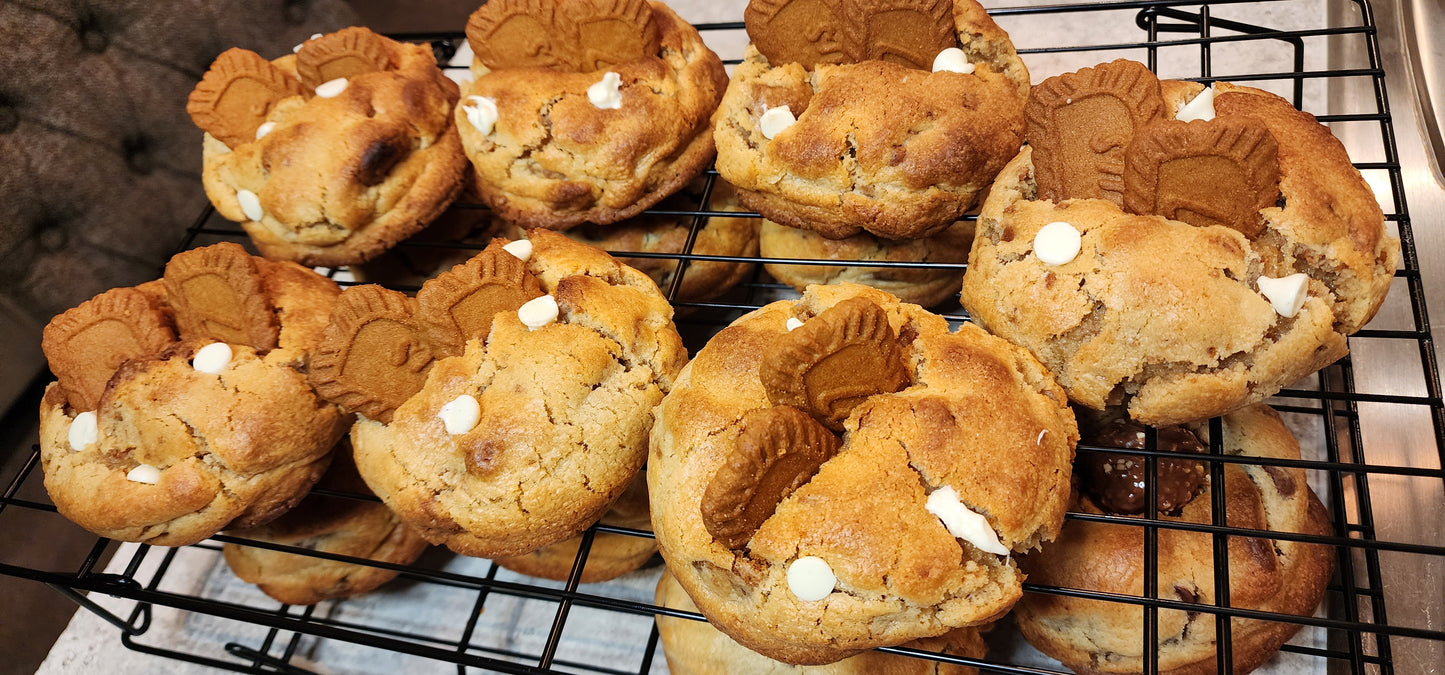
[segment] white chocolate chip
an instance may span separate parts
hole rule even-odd
[[[481,135],[486,136],[491,134],[499,115],[495,99],[478,96],[467,96],[468,103],[462,107],[468,121]]]
[[[347,78],[337,78],[323,83],[317,86],[314,91],[315,95],[322,98],[333,98],[338,96],[346,90],[348,83]]]
[[[1081,249],[1081,233],[1068,222],[1056,221],[1042,227],[1035,236],[1033,243],[1034,252],[1039,259],[1046,264],[1055,266],[1065,264],[1075,259]]]
[[[480,405],[476,398],[468,394],[463,394],[443,405],[437,415],[443,422],[448,434],[455,436],[467,433],[475,427],[480,417]]]
[[[98,440],[98,425],[96,413],[92,411],[78,413],[72,421],[68,431],[68,440],[70,448],[75,451],[79,451]]]
[[[134,482],[154,485],[158,482],[161,476],[161,471],[157,467],[146,464],[140,464],[128,472],[126,476],[127,480]]]
[[[255,139],[259,140],[271,132],[276,126],[274,122],[266,122],[257,127],[255,134]]]
[[[936,56],[932,66],[932,72],[945,71],[966,74],[972,74],[975,70],[975,65],[968,61],[966,54],[960,49],[951,47],[943,50]]]
[[[768,109],[759,118],[759,128],[763,136],[770,140],[774,138],[797,121],[789,106],[784,105]]]
[[[255,193],[245,189],[237,190],[236,197],[244,214],[249,220],[258,222],[263,218],[264,213],[258,197]]]
[[[804,322],[794,317],[789,317],[786,322],[786,327],[789,333],[790,332],[804,325]]]
[[[1214,119],[1216,112],[1214,106],[1215,90],[1212,86],[1205,89],[1191,100],[1180,107],[1176,114],[1176,119],[1184,122],[1199,120],[1207,121]]]
[[[1036,445],[1042,445],[1043,439],[1048,432],[1048,429],[1041,429],[1036,439]]]
[[[600,109],[620,109],[623,101],[620,92],[620,75],[615,72],[606,72],[601,80],[588,87],[587,92],[589,101],[596,107]]]
[[[554,322],[558,318],[559,310],[555,298],[549,295],[544,295],[524,303],[517,311],[519,320],[531,330],[536,330]]]
[[[194,369],[200,372],[212,374],[218,374],[224,370],[230,362],[233,354],[231,349],[226,343],[216,342],[207,345],[198,350],[193,358],[192,363]]]
[[[810,602],[824,599],[836,589],[837,578],[826,561],[816,556],[805,556],[797,559],[790,564],[787,571],[787,581],[790,591],[800,600]]]
[[[504,250],[525,263],[529,259],[533,251],[533,245],[529,240],[521,239],[509,243],[503,246]]]
[[[1258,291],[1269,300],[1276,313],[1283,317],[1290,318],[1294,317],[1301,308],[1308,295],[1308,289],[1309,275],[1302,273],[1295,273],[1279,279],[1264,276],[1260,276],[1257,281]]]
[[[926,509],[941,520],[951,535],[963,539],[981,550],[999,555],[1008,555],[1009,551],[1002,544],[985,517],[971,510],[962,503],[953,487],[945,486],[931,492],[926,503]]]

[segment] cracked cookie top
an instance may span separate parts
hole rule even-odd
[[[1221,119],[1238,118],[1263,127],[1278,141],[1278,198],[1256,213],[1260,228],[1202,223],[1185,211],[1188,221],[1128,212],[1128,197],[1107,191],[1095,197],[1046,200],[1035,148],[1026,147],[999,175],[980,215],[961,298],[974,319],[993,333],[1027,348],[1053,371],[1074,401],[1094,409],[1127,403],[1130,415],[1146,424],[1166,425],[1208,418],[1262,400],[1346,354],[1346,337],[1368,322],[1383,301],[1399,259],[1399,241],[1387,233],[1379,205],[1338,142],[1324,126],[1271,93],[1221,82],[1208,91],[1196,84],[1165,81],[1159,87],[1165,123],[1173,124],[1184,106],[1209,95]],[[1115,135],[1100,143],[1099,150],[1111,154],[1129,139]],[[1099,164],[1128,179],[1128,166],[1106,159]],[[1064,256],[1055,257],[1061,231],[1074,239]]]
[[[770,60],[751,45],[736,70],[714,120],[718,172],[738,188],[743,204],[784,225],[814,230],[834,240],[866,231],[890,239],[912,239],[938,232],[961,217],[981,190],[1017,150],[1023,134],[1023,106],[1030,80],[1008,37],[974,0],[952,2],[952,17],[962,53],[972,72],[928,71],[886,60],[810,65]],[[768,119],[780,115],[793,123],[785,126]],[[794,2],[788,7],[825,4]]]
[[[645,458],[652,409],[669,389],[687,357],[668,305],[650,279],[598,250],[548,230],[532,231],[529,251],[514,242],[503,255],[518,255],[543,294],[518,308],[493,314],[485,341],[471,335],[458,354],[435,360],[425,374],[425,384],[392,411],[386,422],[362,416],[352,432],[358,468],[375,493],[425,538],[464,554],[488,557],[519,555],[576,535],[600,517],[636,475]],[[382,348],[366,358],[385,360],[400,353]]]
[[[451,113],[458,97],[458,86],[443,76],[428,45],[398,43],[359,26],[306,41],[294,53],[269,62],[251,52],[234,48],[221,55],[191,96],[187,109],[205,134],[202,181],[218,213],[242,225],[264,256],[315,265],[337,266],[364,262],[420,230],[450,204],[461,190],[466,164]]]
[[[47,388],[41,407],[41,452],[46,488],[62,515],[104,537],[162,545],[183,545],[202,540],[226,526],[245,527],[268,521],[298,502],[326,467],[331,447],[345,430],[343,411],[317,397],[304,375],[339,290],[335,283],[297,265],[252,257],[236,244],[226,243],[180,253],[168,263],[165,278],[133,288],[114,289],[51,320],[42,345],[60,380]],[[149,342],[131,336],[155,334],[167,339]]]
[[[1019,603],[1015,613],[1020,630],[1033,645],[1079,672],[1143,672],[1143,643],[1143,606],[1031,592]],[[1333,547],[1260,537],[1230,536],[1228,545],[1229,607],[1307,616],[1313,613],[1331,576]],[[1141,597],[1144,585],[1144,528],[1139,525],[1070,520],[1055,543],[1020,558],[1031,583]],[[1228,526],[1293,534],[1330,535],[1327,512],[1307,483],[1304,469],[1241,463],[1223,464],[1225,513]],[[1157,598],[1211,607],[1217,602],[1212,534],[1160,527],[1157,540]],[[1189,672],[1194,666],[1213,668],[1216,657],[1216,622],[1213,614],[1161,608],[1158,612],[1158,666],[1160,672]],[[1299,460],[1300,446],[1273,410],[1259,403],[1223,416],[1221,447],[1225,455]],[[1248,672],[1269,659],[1300,625],[1256,620],[1235,620],[1232,627],[1234,672]],[[1205,487],[1182,507],[1178,515],[1160,514],[1161,520],[1211,525],[1211,504],[1218,488],[1207,477]],[[1077,494],[1071,508],[1086,514],[1104,513],[1093,497]],[[1189,425],[1206,445],[1210,439],[1208,423]]]
[[[670,569],[713,624],[741,643],[772,658],[792,663],[823,664],[869,648],[947,633],[951,628],[981,624],[1007,611],[1019,596],[1021,576],[1008,557],[1055,537],[1062,521],[1077,430],[1062,390],[1032,356],[967,324],[951,332],[944,319],[876,290],[851,284],[810,287],[801,300],[774,303],[742,317],[716,335],[687,368],[657,411],[648,470],[657,538]],[[805,407],[780,408],[759,365],[795,334],[826,348],[823,371],[858,370],[849,381],[868,380],[869,384],[830,386],[810,368],[801,375]],[[780,495],[750,532],[731,525],[721,539],[708,528],[708,518],[728,517],[727,504],[705,504],[715,480],[741,481],[757,475],[745,513],[756,512],[761,495]],[[821,462],[785,462],[791,441],[814,443],[843,403],[850,405],[836,437],[839,447]],[[903,381],[860,371],[875,340],[893,341],[900,353]],[[782,423],[800,415],[811,417],[815,430],[785,433],[753,426]],[[823,342],[809,332],[841,335]],[[783,415],[759,415],[772,410],[793,410]]]
[[[708,121],[728,81],[720,59],[705,46],[697,31],[660,2],[620,2],[651,17],[644,26],[627,26],[656,36],[655,46],[641,52],[617,49],[627,31],[579,32],[561,29],[546,36],[547,50],[527,59],[503,58],[487,45],[471,44],[479,57],[473,65],[474,80],[466,86],[454,115],[466,153],[475,170],[475,188],[481,199],[506,219],[528,227],[564,229],[586,222],[608,224],[633,216],[686,185],[704,169],[715,151]],[[599,0],[561,5],[547,23],[569,28],[579,21],[618,27],[619,23],[595,16],[566,18],[567,14],[606,5]],[[514,14],[502,28],[529,45],[538,32],[522,30],[524,24],[540,21],[531,13]],[[572,42],[611,38],[612,48]],[[618,54],[641,54],[622,61]],[[492,2],[477,12],[489,12]]]

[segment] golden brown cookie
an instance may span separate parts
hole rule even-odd
[[[74,408],[82,411],[95,410],[107,383],[118,368],[128,360],[155,356],[177,340],[172,316],[144,293],[134,288],[116,288],[101,294],[53,318],[43,329],[42,349],[65,397]]]
[[[1215,121],[1244,117],[1264,125],[1277,144],[1280,200],[1256,211],[1264,229],[1251,238],[1230,227],[1204,227],[1151,215],[1132,215],[1106,199],[1043,199],[1032,147],[1027,147],[1001,172],[981,213],[960,300],[975,321],[992,332],[1028,349],[1051,369],[1076,403],[1097,409],[1126,403],[1132,417],[1147,424],[1164,425],[1203,419],[1262,400],[1346,354],[1346,337],[1368,322],[1383,301],[1399,259],[1399,241],[1389,234],[1373,194],[1329,130],[1273,93],[1216,82]],[[1049,264],[1038,255],[1035,239],[1047,224],[1066,221],[1080,235],[1077,255],[1067,263]],[[1161,84],[1167,118],[1204,89],[1201,85],[1166,81]],[[1277,293],[1280,309],[1261,291],[1263,279],[1291,279],[1304,288],[1296,307]]]
[[[303,95],[303,90],[299,82],[254,52],[232,47],[220,55],[188,98],[187,112],[201,129],[231,147],[250,141],[276,104],[287,97]]]
[[[343,442],[327,472],[316,487],[352,495],[347,497],[312,494],[276,520],[256,528],[231,530],[226,533],[233,537],[331,554],[402,565],[411,564],[427,547],[426,542],[399,521],[384,505],[363,499],[371,494],[357,474],[349,446]],[[256,585],[267,595],[285,604],[313,604],[324,600],[350,597],[370,592],[398,575],[395,570],[228,542],[221,549],[228,567],[242,580]]]
[[[1146,654],[1158,653],[1158,673],[1212,672],[1217,658],[1216,618],[1210,611],[1222,590],[1215,587],[1213,535],[1162,527],[1157,532],[1158,598],[1200,606],[1198,611],[1159,609],[1157,644],[1144,651],[1143,612],[1141,605],[1037,593],[1027,593],[1014,612],[1019,630],[1035,647],[1080,673],[1144,673]],[[1228,540],[1229,607],[1304,616],[1312,614],[1320,602],[1331,574],[1334,552],[1331,547],[1279,539],[1232,536]],[[1144,528],[1138,524],[1070,520],[1055,543],[1020,560],[1032,583],[1137,597],[1144,596]],[[1225,516],[1228,526],[1292,534],[1331,535],[1327,511],[1307,485],[1304,469],[1230,463],[1224,465]],[[1256,404],[1224,416],[1222,445],[1225,455],[1299,460],[1299,445],[1272,409]],[[1300,625],[1236,617],[1231,624],[1233,672],[1247,673],[1268,660]],[[1217,486],[1210,484],[1185,504],[1178,516],[1161,515],[1161,521],[1210,525],[1212,495]],[[1089,515],[1106,513],[1090,498],[1080,494],[1072,508]],[[1208,424],[1190,425],[1207,444],[1209,436]]]
[[[249,306],[251,298],[235,295],[236,287],[200,261],[229,258],[231,245],[216,245],[180,256],[174,269],[200,272],[130,289],[115,289],[55,319],[47,330],[47,350],[58,344],[65,355],[50,359],[60,381],[47,389],[40,411],[41,459],[47,491],[61,514],[102,537],[162,545],[186,545],[205,539],[226,526],[251,527],[271,520],[298,503],[327,467],[331,449],[349,422],[340,409],[318,398],[306,380],[307,365],[339,290],[333,281],[291,263],[249,260],[248,274],[241,276],[279,324],[275,347],[264,351],[239,342],[218,343],[205,334],[174,340],[172,308],[187,302],[196,315],[235,325],[224,309]],[[71,394],[65,387],[76,378],[103,386],[94,402]],[[167,291],[175,285],[190,298],[177,301]],[[114,364],[109,376],[95,366]]]
[[[267,63],[257,55],[232,49],[290,87],[288,95],[277,97],[225,137],[208,134],[204,142],[202,179],[208,196],[222,216],[240,223],[264,256],[315,265],[338,266],[366,261],[425,226],[446,208],[460,191],[467,165],[451,114],[459,94],[455,84],[443,76],[428,45],[397,43],[359,26],[304,42],[297,53]],[[207,92],[204,81],[193,95],[193,104]],[[207,131],[206,118],[193,112],[193,119]],[[221,78],[226,64],[218,61],[212,70]]]
[[[1025,111],[1025,137],[1035,156],[1035,180],[1041,198],[1056,201],[1074,198],[1099,198],[1122,204],[1124,190],[1124,154],[1136,132],[1164,117],[1164,106],[1158,78],[1141,64],[1123,59],[1049,78],[1030,91]]]
[[[417,302],[401,293],[373,285],[352,286],[342,293],[333,311],[321,345],[312,359],[309,380],[320,396],[340,406],[349,413],[356,412],[369,418],[389,421],[393,411],[421,388],[436,357],[424,331],[415,319]]]
[[[892,240],[880,238],[865,232],[842,239],[829,239],[811,230],[787,227],[764,219],[761,227],[759,251],[764,258],[790,258],[837,261],[837,264],[793,264],[765,263],[765,269],[775,278],[802,292],[808,285],[849,282],[870,286],[891,293],[904,302],[931,307],[955,296],[963,274],[963,269],[940,268],[936,265],[920,265],[916,267],[873,267],[863,264],[872,261],[966,264],[974,230],[973,221],[960,221],[928,237],[910,240]]]
[[[518,311],[496,313],[487,341],[468,339],[462,355],[436,360],[423,387],[397,408],[388,422],[363,417],[353,426],[352,437],[360,473],[380,498],[427,539],[464,554],[488,557],[521,555],[576,536],[602,516],[637,474],[644,460],[652,409],[668,390],[687,357],[666,302],[648,277],[619,263],[605,253],[544,229],[531,232],[526,268],[546,294]],[[557,313],[532,312],[552,306]]]
[[[1249,117],[1229,116],[1207,121],[1161,121],[1141,129],[1125,151],[1123,208],[1130,213],[1161,216],[1203,227],[1220,225],[1232,228],[1251,238],[1257,236],[1266,226],[1259,212],[1275,204],[1279,197],[1278,145],[1265,124]]]
[[[835,240],[865,231],[889,239],[911,239],[931,235],[959,220],[981,191],[1018,148],[1023,136],[1023,106],[1029,90],[1029,76],[1006,34],[974,0],[952,2],[952,29],[973,72],[928,72],[884,60],[819,65],[811,71],[798,62],[774,63],[753,45],[737,68],[713,120],[719,175],[737,187],[742,204],[783,225],[812,230]],[[800,20],[812,8],[827,14],[833,4],[794,1],[773,19],[775,27]],[[762,124],[765,113],[772,121],[784,105],[794,122],[780,127]],[[786,32],[807,37],[828,34],[827,29],[797,27]]]
[[[745,315],[713,337],[681,374],[677,384],[655,413],[648,464],[654,528],[667,566],[713,624],[741,644],[772,658],[795,664],[827,664],[876,646],[897,644],[991,621],[1006,612],[1020,595],[1022,576],[1006,556],[1054,538],[1062,522],[1077,431],[1062,390],[1032,356],[967,324],[952,333],[945,319],[866,287],[846,284],[810,287],[800,300],[777,302]],[[706,493],[733,456],[751,412],[774,407],[757,365],[788,338],[788,319],[814,323],[849,301],[870,303],[900,341],[908,387],[875,395],[860,401],[844,421],[841,448],[802,485],[782,499],[742,548],[733,548],[709,533],[702,510]],[[934,511],[948,515],[953,530]]]
[[[528,227],[564,229],[584,223],[609,224],[631,217],[684,187],[704,170],[714,151],[709,119],[728,81],[720,59],[704,45],[697,31],[660,2],[581,0],[532,13],[511,13],[520,3],[487,3],[477,14],[506,13],[510,20],[497,25],[498,15],[485,22],[521,49],[518,61],[497,61],[499,68],[486,65],[494,53],[472,22],[468,38],[479,59],[454,115],[465,150],[475,170],[474,188],[484,202],[507,220]],[[585,25],[585,31],[550,30],[537,18],[549,12],[553,23]],[[652,25],[659,42],[645,39]],[[619,22],[618,15],[638,17]],[[528,67],[555,62],[546,68]]]
[[[682,618],[657,615],[658,631],[670,672],[679,675],[727,675],[733,673],[765,673],[779,675],[790,673],[809,673],[815,675],[973,675],[977,672],[974,668],[873,651],[865,652],[826,666],[816,667],[791,666],[768,658],[746,648],[705,622]],[[943,654],[980,659],[988,652],[979,628],[969,627],[956,629],[935,638],[925,638],[904,643],[904,647]],[[697,613],[697,608],[670,572],[664,571],[658,583],[655,601],[660,607]]]
[[[839,431],[854,408],[869,397],[895,392],[908,385],[909,377],[903,358],[904,346],[890,324],[886,311],[870,299],[858,297],[844,300],[815,316],[780,338],[776,347],[764,354],[759,366],[759,376],[773,406],[793,406],[811,415],[828,428]]]
[[[654,537],[610,532],[599,532],[594,535],[579,582],[594,583],[610,580],[637,570],[647,564],[658,550]],[[531,576],[561,581],[569,580],[579,554],[582,536],[578,536],[519,556],[505,556],[494,558],[494,562],[509,570]],[[650,531],[651,527],[645,476],[639,474],[598,522],[604,525]]]
[[[496,239],[481,252],[425,284],[417,296],[418,318],[437,357],[461,355],[468,339],[485,340],[490,332],[493,316],[499,312],[514,312],[525,303],[543,294],[535,277],[527,271],[525,262],[503,249],[504,240]]]
[[[275,347],[279,336],[279,328],[274,310],[268,301],[257,260],[236,243],[225,242],[179,253],[167,263],[163,280],[168,301],[173,309],[180,337],[189,340],[207,340],[249,345],[263,352]]]

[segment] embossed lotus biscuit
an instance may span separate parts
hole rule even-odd
[[[359,27],[308,40],[299,51],[266,64],[300,94],[283,98],[261,111],[244,132],[223,140],[209,133],[203,141],[203,185],[220,215],[240,223],[263,256],[318,266],[352,265],[371,258],[421,229],[453,202],[465,178],[466,163],[452,115],[459,94],[457,85],[442,74],[428,45],[396,42]]]
[[[1118,60],[1050,78],[1031,89],[1025,111],[1025,138],[1033,151],[1035,180],[1041,198],[1057,202],[1073,198],[1101,198],[1121,205],[1124,193],[1125,151],[1137,131],[1163,118],[1164,108],[1158,80],[1145,66],[1133,61]]]
[[[800,300],[775,302],[737,319],[697,353],[655,414],[648,461],[654,531],[669,569],[711,623],[737,642],[770,658],[794,664],[826,664],[874,647],[945,634],[957,627],[979,625],[1002,615],[1020,596],[1022,579],[1006,554],[986,552],[981,546],[1021,552],[1055,537],[1071,492],[1069,476],[1077,433],[1063,393],[1039,363],[1023,351],[966,324],[951,332],[946,320],[866,286],[839,284],[809,287]],[[876,305],[893,333],[903,335],[905,370],[916,375],[909,388],[870,396],[846,418],[841,447],[809,479],[781,501],[741,548],[731,548],[707,529],[701,504],[733,457],[754,411],[773,407],[757,362],[791,335],[789,319],[813,321],[854,298]]]
[[[396,56],[393,42],[363,27],[352,27],[304,42],[296,57],[296,72],[302,84],[310,90],[326,82],[340,78],[353,78],[358,75],[394,68]]]
[[[1219,652],[1216,616],[1211,611],[1226,590],[1215,585],[1216,542],[1212,534],[1160,526],[1152,568],[1158,570],[1154,597],[1198,606],[1198,612],[1161,608],[1157,613],[1157,645],[1146,645],[1142,605],[1035,593],[1026,594],[1015,609],[1016,624],[1028,642],[1079,673],[1145,673],[1146,660],[1157,655],[1157,673],[1215,672]],[[1226,415],[1222,421],[1221,449],[1235,461],[1222,465],[1223,487],[1208,479],[1204,488],[1175,515],[1160,516],[1167,524],[1221,525],[1215,513],[1216,490],[1223,490],[1223,519],[1228,526],[1291,535],[1328,535],[1331,531],[1328,512],[1307,485],[1303,469],[1259,466],[1247,462],[1252,457],[1298,461],[1301,449],[1273,409],[1255,404]],[[1265,536],[1228,536],[1228,607],[1289,616],[1309,616],[1316,611],[1329,581],[1335,552],[1333,547]],[[1145,591],[1144,527],[1132,524],[1075,519],[1067,522],[1057,542],[1020,558],[1033,583],[1139,598]],[[1230,625],[1232,672],[1247,673],[1268,661],[1299,628],[1300,624],[1233,617]],[[1105,513],[1094,500],[1082,492],[1070,509],[1091,517]],[[1209,424],[1189,425],[1208,443]]]
[[[1277,198],[1264,189],[1245,207],[1262,222],[1253,238],[1229,227],[1204,227],[1155,215],[1134,215],[1105,200],[1052,201],[1041,197],[1033,146],[1027,147],[1000,173],[980,214],[960,300],[975,321],[1036,355],[1056,374],[1074,402],[1096,409],[1123,404],[1135,420],[1152,425],[1175,424],[1215,416],[1264,399],[1346,354],[1346,337],[1360,329],[1383,303],[1399,260],[1399,241],[1390,235],[1374,194],[1328,129],[1278,95],[1217,81],[1213,123],[1262,124],[1275,141],[1279,176]],[[1060,264],[1045,263],[1034,243],[1045,226],[1064,221],[1080,235],[1078,255]],[[1203,92],[1200,84],[1164,80],[1160,84],[1166,120]],[[1275,310],[1268,280],[1286,278],[1302,273],[1298,311]]]
[[[907,67],[928,70],[939,51],[957,45],[952,0],[895,0],[880,3],[861,0],[755,0],[749,3],[744,16],[749,37],[760,52],[774,64],[798,63],[809,69],[821,64],[854,63],[871,59],[890,61]]]
[[[163,279],[181,338],[189,340],[210,340],[251,346],[262,352],[275,347],[279,336],[279,325],[264,288],[264,282],[256,260],[237,244],[225,242],[176,254],[167,264]]]
[[[423,333],[415,322],[416,301],[400,293],[373,284],[347,288],[338,299],[320,349],[312,358],[309,379],[320,396],[339,405],[348,412],[358,412],[372,419],[389,421],[393,411],[421,388],[435,356]]]
[[[910,375],[903,362],[901,345],[883,310],[865,297],[847,300],[808,320],[804,325],[782,337],[777,348],[765,354],[759,366],[760,377],[772,404],[793,406],[809,413],[830,429],[842,430],[844,421],[855,407],[869,396],[897,391],[908,385]]]
[[[233,47],[220,55],[188,98],[187,111],[197,126],[232,148],[254,139],[257,128],[264,122],[275,104],[287,97],[302,95],[303,91],[298,81],[253,52]]]
[[[461,355],[468,339],[474,338],[484,341],[490,332],[494,315],[500,312],[515,311],[526,302],[543,294],[535,277],[528,272],[524,262],[502,248],[508,242],[496,238],[484,250],[465,263],[456,266],[424,284],[417,296],[419,322],[424,328],[430,345],[439,357]]]
[[[701,505],[703,522],[709,532],[728,548],[741,549],[766,519],[771,516],[780,502],[812,477],[821,465],[834,455],[841,443],[834,434],[807,414],[789,405],[755,410],[744,417],[734,451],[708,484]]]
[[[566,229],[586,223],[606,225],[630,218],[687,185],[704,171],[714,152],[709,120],[728,83],[722,63],[693,28],[660,2],[591,0],[581,3],[562,3],[539,14],[517,13],[499,3],[488,3],[477,12],[507,12],[508,20],[497,29],[529,45],[537,32],[551,30],[536,47],[506,50],[507,54],[540,54],[539,63],[555,58],[559,64],[544,68],[507,64],[489,67],[488,47],[481,39],[474,20],[469,39],[479,58],[476,78],[466,86],[454,118],[475,173],[472,186],[482,201],[506,220],[530,228]],[[554,11],[553,23],[581,23],[580,33],[547,29],[535,18]],[[620,39],[640,31],[655,31],[656,40]],[[626,44],[625,52],[600,43]],[[575,58],[581,67],[565,66]]]
[[[520,556],[575,537],[598,520],[627,489],[643,465],[652,411],[686,360],[686,352],[671,319],[673,311],[651,280],[601,251],[545,229],[531,232],[526,267],[545,294],[517,311],[495,313],[487,341],[468,340],[460,355],[437,359],[427,374],[424,386],[393,411],[389,423],[362,416],[353,428],[352,437],[360,473],[380,498],[428,540],[463,554],[493,558]],[[556,313],[531,311],[551,304]]]
[[[834,240],[865,232],[887,239],[915,239],[932,235],[960,219],[997,172],[1018,149],[1023,137],[1023,107],[1029,91],[1029,76],[1007,35],[974,0],[957,0],[951,3],[871,3],[856,22],[844,16],[850,4],[802,1],[755,6],[775,13],[774,26],[791,25],[777,34],[809,44],[812,38],[847,44],[846,35],[800,28],[808,12],[837,17],[838,24],[865,27],[873,18],[884,24],[900,17],[924,23],[939,12],[951,22],[949,44],[922,47],[901,37],[923,39],[929,32],[914,25],[879,41],[879,52],[860,60],[837,58],[809,69],[805,63],[771,58],[760,34],[737,67],[712,121],[720,176],[737,187],[743,204],[779,224],[813,231]],[[930,70],[941,46],[960,48],[973,71]],[[904,51],[927,52],[926,72],[893,61]]]
[[[121,365],[131,359],[154,356],[176,341],[176,336],[170,317],[144,293],[133,288],[116,288],[101,294],[55,317],[45,326],[42,337],[42,349],[70,404],[79,411],[95,410],[108,381]]]
[[[653,22],[651,5],[645,0],[591,0],[567,3],[553,3],[536,0],[498,0],[486,3],[469,17],[466,32],[478,60],[490,69],[521,68],[549,68],[574,72],[592,72],[657,54],[660,44],[657,26]]]
[[[1226,116],[1207,121],[1162,121],[1140,130],[1126,150],[1123,206],[1126,211],[1139,214],[1155,214],[1201,226],[1223,225],[1237,230],[1249,238],[1259,235],[1265,224],[1258,212],[1275,204],[1279,196],[1278,148],[1274,138],[1261,122],[1245,117]]]

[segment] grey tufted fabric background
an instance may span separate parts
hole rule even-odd
[[[330,31],[357,22],[344,0],[0,0],[0,129],[0,360],[0,413],[7,409],[21,389],[45,366],[39,350],[40,330],[50,317],[106,289],[151,280],[206,200],[199,181],[201,133],[185,113],[186,97],[217,54],[234,45],[252,49],[272,59],[315,32]]]

